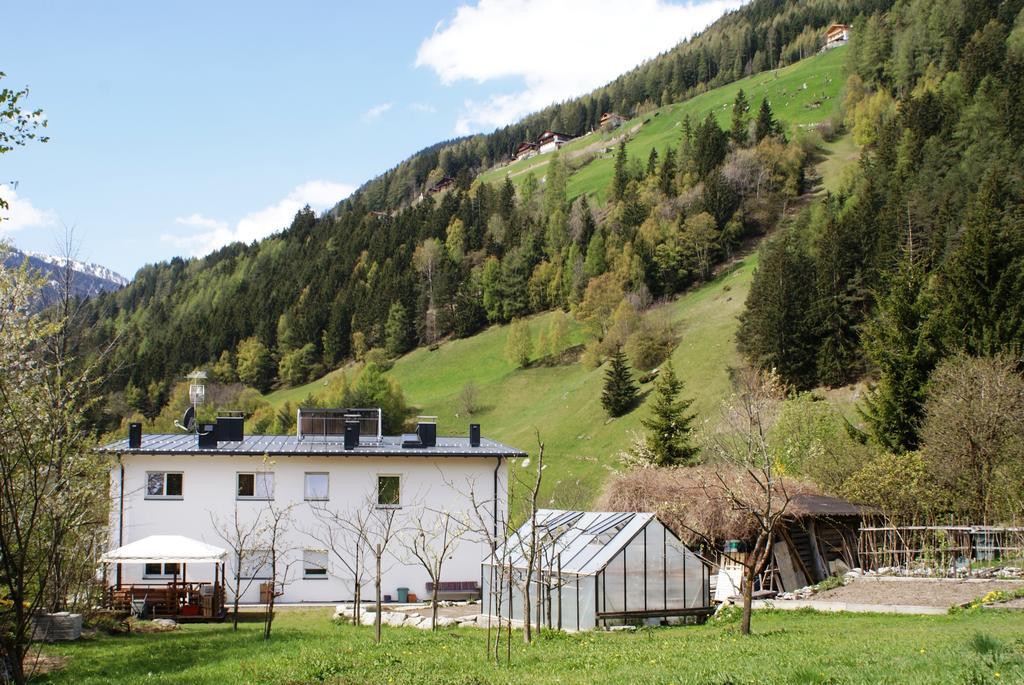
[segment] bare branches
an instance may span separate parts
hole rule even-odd
[[[469,517],[464,513],[455,513],[445,510],[433,510],[422,507],[419,512],[414,512],[410,518],[410,527],[397,539],[407,559],[419,564],[427,573],[431,581],[433,589],[431,600],[431,629],[436,630],[440,586],[444,562],[451,556],[458,545],[468,534],[470,530]]]
[[[233,630],[237,630],[240,596],[249,590],[256,579],[254,573],[243,575],[245,568],[262,567],[268,563],[269,545],[266,539],[267,527],[259,513],[247,524],[241,516],[236,504],[232,519],[224,521],[220,519],[210,512],[211,525],[218,536],[230,549],[234,565],[234,593],[232,623]]]
[[[310,506],[318,522],[316,527],[303,531],[307,535],[325,547],[333,559],[345,569],[353,584],[353,625],[359,625],[361,617],[361,593],[368,573],[367,560],[372,555],[368,540],[370,536],[371,510],[366,504],[351,506],[343,510],[333,510],[320,502],[309,502]]]

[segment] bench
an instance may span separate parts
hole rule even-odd
[[[437,598],[440,600],[465,600],[480,599],[482,596],[480,585],[478,581],[442,581],[437,584]],[[434,597],[434,584],[428,581],[426,584],[426,597]]]

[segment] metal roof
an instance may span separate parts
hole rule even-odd
[[[242,441],[220,441],[217,447],[199,448],[196,434],[144,434],[139,448],[129,448],[127,437],[97,448],[100,452],[180,455],[185,454],[228,455],[358,456],[487,457],[527,457],[526,453],[504,444],[481,437],[479,447],[470,446],[468,437],[437,437],[435,447],[403,447],[401,436],[385,436],[379,440],[375,438],[361,438],[359,446],[350,450],[345,449],[343,436],[305,436],[300,439],[294,435],[246,435]]]

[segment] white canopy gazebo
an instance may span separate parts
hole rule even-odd
[[[165,613],[176,616],[192,616],[208,618],[222,617],[224,603],[226,549],[180,535],[152,535],[107,552],[101,556],[101,562],[117,564],[116,584],[110,588],[109,600],[112,607],[129,608],[133,601],[141,601],[150,605],[155,613]],[[175,564],[180,566],[182,576],[179,582],[177,567],[170,583],[121,585],[121,564],[136,564]],[[187,564],[215,564],[214,582],[188,583],[186,579]]]

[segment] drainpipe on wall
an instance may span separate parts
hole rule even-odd
[[[118,547],[123,546],[124,504],[124,487],[125,469],[121,452],[117,456],[120,470],[119,483],[119,494],[118,498],[119,502],[118,537]],[[116,567],[116,581],[119,589],[122,582],[122,566],[119,562]]]
[[[493,531],[494,539],[497,540],[498,532],[498,509],[499,505],[498,496],[498,474],[503,460],[503,456],[498,456],[494,472],[493,483],[494,509],[493,512]]]

